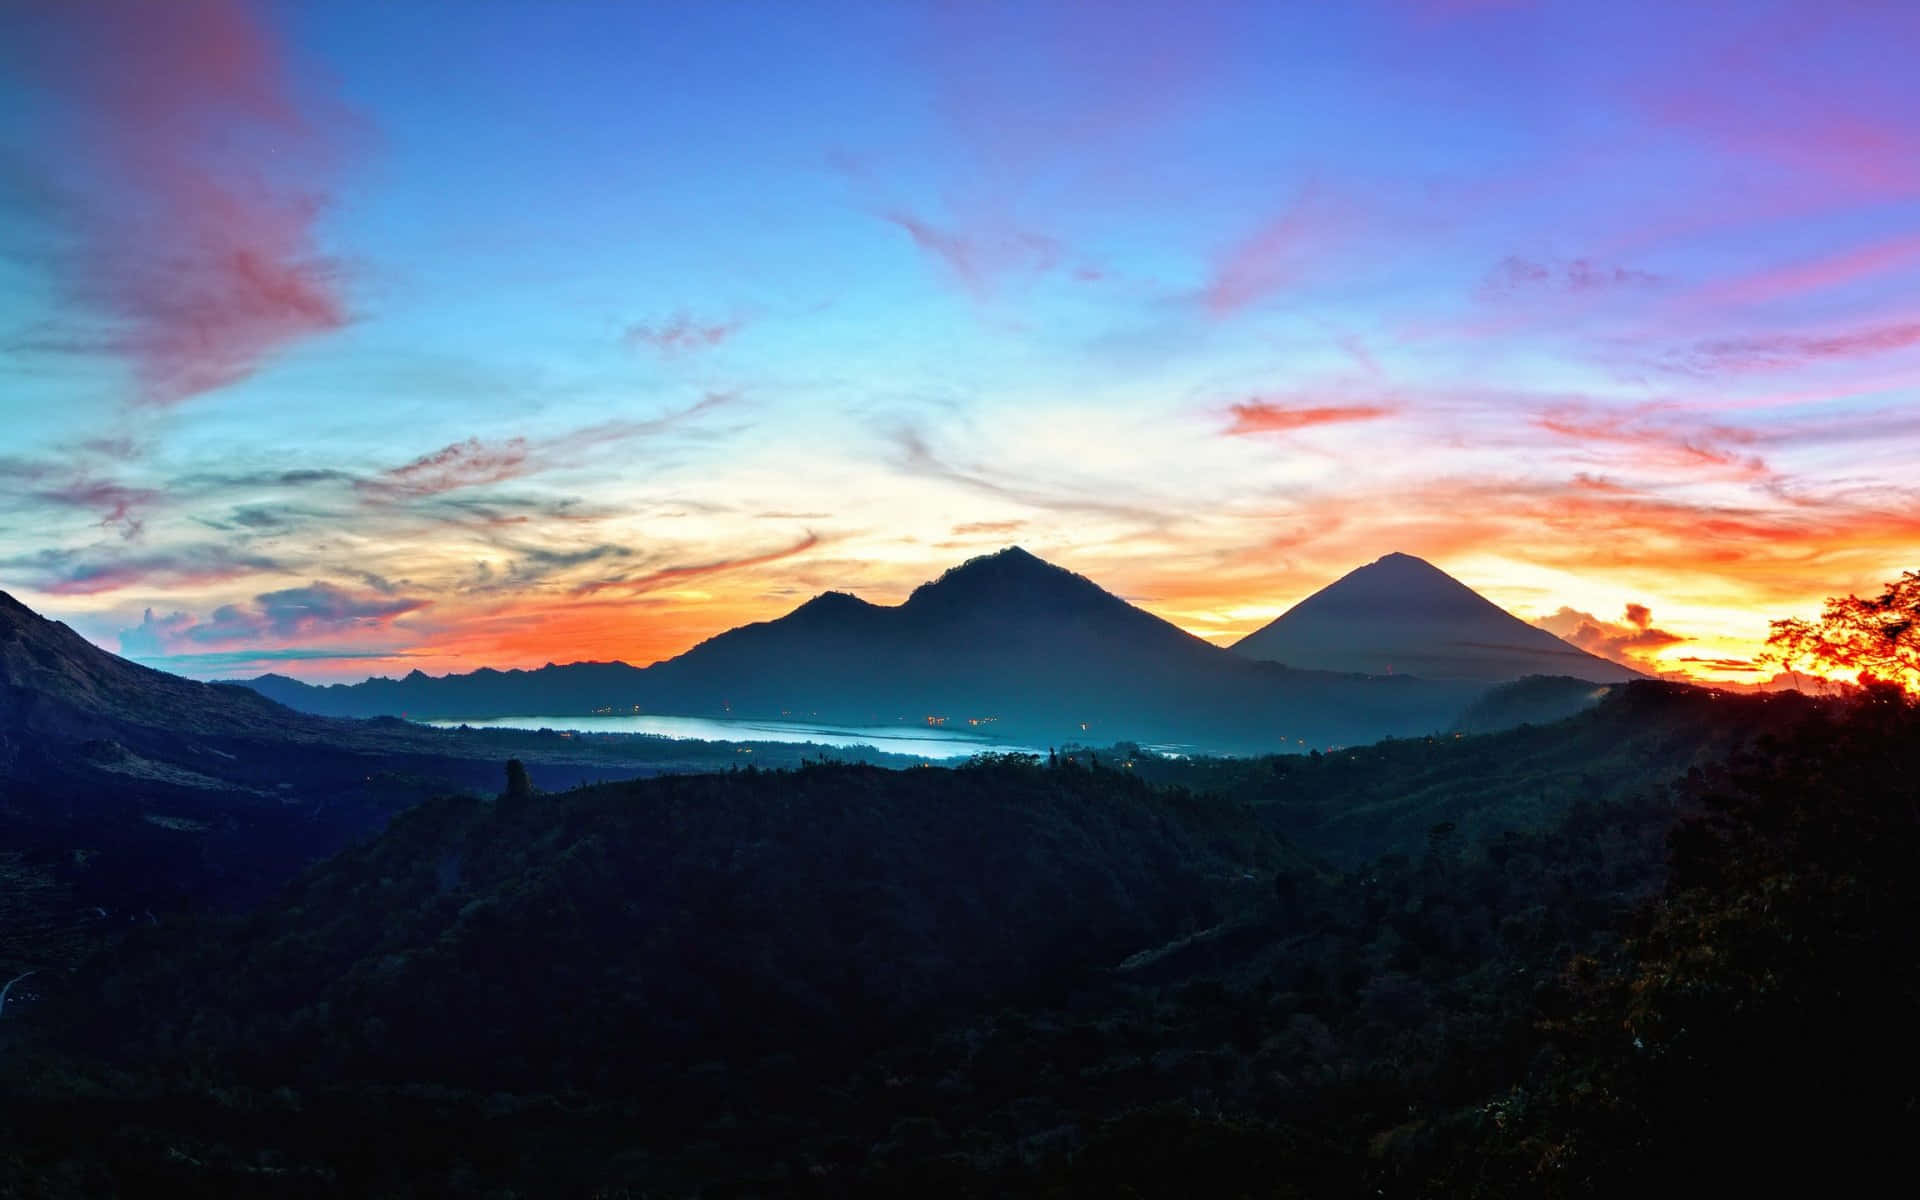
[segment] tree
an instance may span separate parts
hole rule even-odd
[[[508,799],[519,800],[531,798],[533,790],[528,773],[524,765],[518,758],[508,760],[506,767],[506,795]]]
[[[1880,596],[1865,599],[1852,595],[1828,599],[1819,620],[1788,619],[1771,622],[1767,657],[1792,670],[1805,663],[1820,671],[1854,671],[1860,676],[1894,683],[1910,691],[1920,692],[1920,571],[1907,571],[1888,585]]]

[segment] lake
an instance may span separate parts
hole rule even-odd
[[[1033,747],[994,742],[974,734],[938,728],[907,726],[842,726],[813,722],[709,718],[636,714],[630,715],[551,716],[539,715],[428,721],[424,723],[441,728],[474,727],[654,735],[678,739],[735,742],[813,743],[828,746],[865,746],[891,753],[927,759],[949,759],[984,753],[1036,753]]]

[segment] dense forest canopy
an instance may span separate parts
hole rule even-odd
[[[1612,1196],[1660,1188],[1670,1164],[1749,1184],[1763,1177],[1839,1178],[1896,1154],[1913,1114],[1920,983],[1902,946],[1913,897],[1920,710],[1886,685],[1833,698],[1735,696],[1643,682],[1565,721],[1489,736],[1393,741],[1338,754],[1244,760],[1155,758],[1129,745],[902,772],[826,763],[550,791],[525,767],[495,796],[438,799],[312,871],[251,916],[140,924],[33,982],[35,1001],[0,1017],[0,1164],[14,1186],[52,1195],[143,1194],[160,1188],[229,1194],[1177,1194],[1206,1179],[1223,1195]],[[1739,1159],[1755,1136],[1774,1154]]]

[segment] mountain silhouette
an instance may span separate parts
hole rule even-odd
[[[379,828],[392,813],[430,794],[498,787],[504,755],[482,735],[466,735],[394,721],[346,721],[298,712],[246,687],[189,680],[121,659],[0,591],[0,848],[63,864],[63,884],[102,910],[247,902],[268,893],[309,862]],[[564,784],[604,775],[608,769],[591,764],[542,762],[536,749],[527,755],[550,782]]]
[[[1508,613],[1432,564],[1408,554],[1393,553],[1355,570],[1296,604],[1280,617],[1234,644],[1233,651],[1251,659],[1279,662],[1298,668],[1505,682],[1536,675],[1565,676],[1604,684],[1642,678],[1638,672],[1588,653]]]
[[[931,722],[1034,744],[1135,740],[1240,752],[1345,744],[1441,730],[1485,688],[1478,681],[1361,678],[1254,662],[1206,642],[1106,591],[1090,580],[1013,547],[957,565],[895,606],[875,605],[842,592],[825,592],[781,617],[728,630],[650,668],[602,662],[435,677],[420,675],[317,688],[266,676],[249,684],[293,706],[336,715],[441,718],[584,715],[597,711],[820,721],[852,725]]]
[[[0,739],[31,724],[46,732],[62,727],[77,727],[106,713],[123,720],[151,720],[200,729],[247,729],[274,722],[277,713],[301,725],[312,721],[241,690],[185,680],[104,653],[62,623],[45,620],[4,592],[0,592]]]

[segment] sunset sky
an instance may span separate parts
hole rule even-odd
[[[888,603],[965,557],[1018,543],[1203,636],[1228,643],[1351,568],[1395,550],[1423,556],[1517,613],[1640,665],[1740,681],[1772,618],[1816,613],[1824,596],[1870,590],[1920,561],[1920,6],[1870,0],[1165,4],[653,3],[589,0],[59,5],[0,0],[0,588],[136,660],[205,678],[273,671],[314,679],[617,658],[644,664],[833,588]]]

